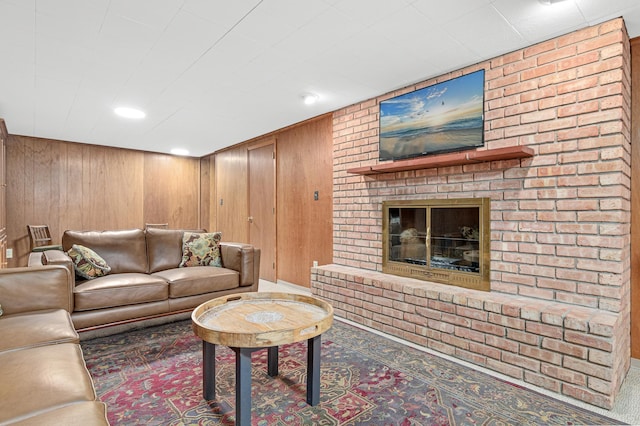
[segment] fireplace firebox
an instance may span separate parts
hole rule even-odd
[[[490,291],[490,198],[472,198],[468,199],[400,200],[383,202],[383,272],[403,276],[485,291]]]

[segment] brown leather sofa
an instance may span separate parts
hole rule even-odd
[[[71,273],[70,289],[68,296],[72,321],[77,331],[84,331],[142,320],[156,319],[178,314],[189,314],[196,306],[210,299],[233,293],[257,291],[259,282],[260,250],[248,244],[221,242],[220,249],[223,267],[197,266],[178,268],[182,258],[182,239],[185,231],[150,228],[146,230],[137,229],[113,231],[65,231],[62,238],[63,251],[46,251],[40,254],[32,254],[28,265],[63,265],[71,272],[74,266],[66,253],[75,243],[90,248],[102,257],[112,269],[106,276],[84,281]]]
[[[72,277],[67,268],[61,266],[41,267],[0,269],[0,303],[4,312],[0,317],[0,425],[108,425],[105,404],[97,400],[91,377],[86,367],[79,342],[79,336],[73,326],[69,313],[72,305],[71,292]]]

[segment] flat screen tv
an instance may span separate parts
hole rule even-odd
[[[380,103],[379,137],[380,143],[379,156],[380,160],[397,160],[437,153],[449,152],[479,147],[484,145],[484,69],[409,93],[385,100]]]

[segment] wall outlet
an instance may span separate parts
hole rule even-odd
[[[314,260],[313,263],[313,267],[315,267],[313,268],[318,267],[318,261]]]
[[[11,248],[7,248],[6,251],[6,258],[9,259],[13,258],[13,249]]]

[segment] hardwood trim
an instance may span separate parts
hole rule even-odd
[[[534,149],[524,146],[515,146],[488,150],[479,150],[458,152],[432,155],[413,159],[395,161],[391,163],[383,163],[369,166],[347,169],[347,173],[366,175],[424,169],[484,162],[526,158],[534,156]]]

